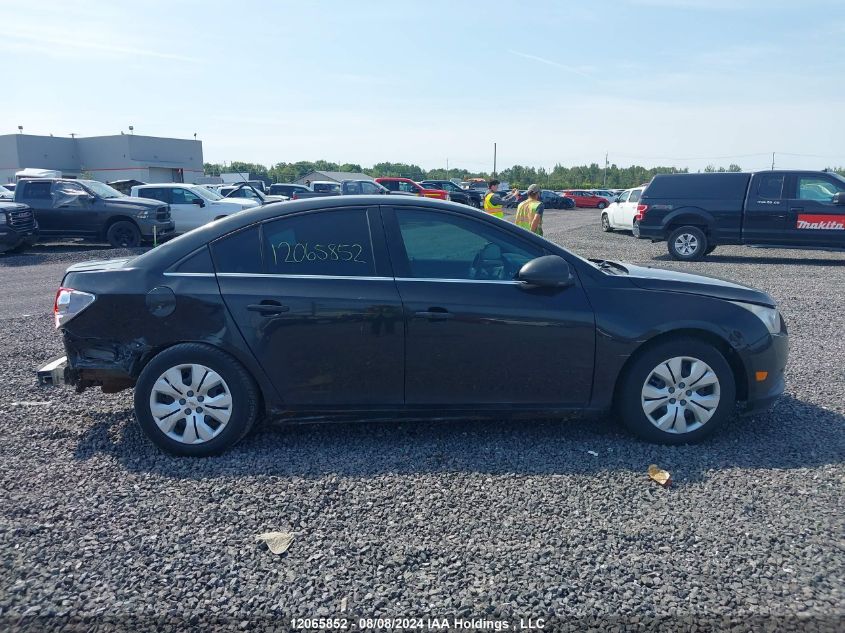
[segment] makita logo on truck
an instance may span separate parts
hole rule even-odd
[[[797,221],[797,229],[834,230],[845,230],[845,218],[841,218],[821,215],[799,215]]]

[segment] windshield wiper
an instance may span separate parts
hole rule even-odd
[[[614,261],[606,260],[591,259],[590,261],[596,264],[602,271],[610,273],[613,272],[615,275],[615,271],[620,271],[623,273],[627,274],[628,272],[627,268],[619,263]]]

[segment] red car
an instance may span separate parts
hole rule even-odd
[[[575,202],[576,207],[585,208],[594,208],[603,209],[607,207],[609,203],[607,199],[596,194],[583,190],[570,190],[562,192],[565,197],[572,198]]]
[[[441,189],[426,189],[419,184],[407,178],[397,177],[381,177],[374,180],[392,192],[402,193],[443,200],[450,200],[449,192]]]

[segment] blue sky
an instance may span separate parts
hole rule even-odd
[[[265,163],[321,159],[369,165],[384,160],[441,166],[491,169],[493,141],[498,143],[499,169],[515,164],[546,166],[603,162],[606,150],[615,164],[671,164],[693,168],[735,162],[747,169],[768,167],[774,150],[778,167],[845,165],[845,3],[841,0],[645,0],[529,2],[417,1],[233,2],[158,0],[131,3],[91,0],[67,2],[0,0],[0,47],[6,98],[0,100],[0,134],[14,132],[93,135],[115,133],[134,125],[137,134],[201,138],[207,162],[239,160]]]

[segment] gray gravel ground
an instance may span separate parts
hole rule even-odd
[[[664,448],[643,443],[620,431],[613,419],[424,423],[371,423],[262,428],[226,455],[208,460],[165,457],[143,438],[132,416],[130,392],[112,395],[37,387],[33,368],[61,350],[48,313],[63,264],[116,254],[112,251],[40,247],[35,254],[1,258],[0,373],[0,490],[0,628],[57,628],[110,622],[118,628],[162,630],[192,625],[247,629],[287,625],[290,617],[357,616],[462,617],[546,618],[546,629],[722,629],[738,623],[741,630],[843,630],[845,558],[843,487],[845,444],[845,263],[841,254],[721,247],[703,263],[687,264],[669,261],[663,244],[650,244],[621,233],[601,234],[595,211],[548,211],[546,235],[584,255],[618,259],[729,278],[767,290],[779,301],[792,335],[787,393],[768,414],[736,420],[705,445]],[[295,539],[287,554],[274,556],[254,536],[269,530],[293,531]],[[674,485],[664,490],[646,478],[646,467],[653,462],[672,472]],[[15,288],[28,288],[29,299],[14,305]]]

